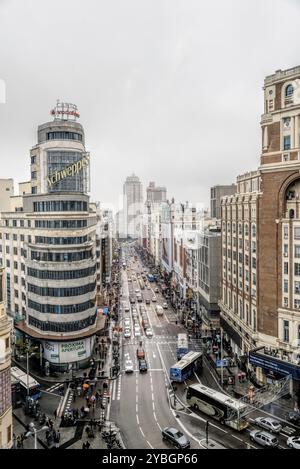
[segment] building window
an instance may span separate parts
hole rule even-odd
[[[12,438],[12,427],[10,424],[7,428],[7,443],[10,443]]]
[[[288,275],[289,271],[289,266],[288,262],[284,262],[284,275]]]
[[[253,328],[254,332],[256,332],[257,326],[256,310],[254,308],[253,311]]]
[[[294,275],[296,276],[300,276],[300,265],[299,263],[295,263],[294,268]]]
[[[257,268],[257,262],[255,257],[252,257],[252,268],[255,269]]]
[[[252,244],[252,252],[253,254],[256,253],[256,242],[253,241]]]
[[[296,240],[300,240],[300,227],[295,227],[294,230],[294,239]]]
[[[242,226],[243,225],[239,224],[239,235],[242,235]]]
[[[256,238],[256,225],[253,224],[252,227],[252,237],[255,238]]]
[[[31,179],[36,180],[37,178],[37,171],[32,171],[31,174]]]
[[[245,224],[245,236],[248,237],[249,235],[249,229],[248,224]]]
[[[288,298],[284,297],[284,307],[288,307]]]
[[[299,295],[300,293],[300,282],[298,281],[296,281],[295,284],[295,294]]]
[[[294,249],[295,253],[295,258],[300,258],[300,245],[295,245]]]
[[[294,301],[294,308],[299,310],[300,308],[300,300],[296,299]]]
[[[253,272],[252,279],[253,286],[256,286],[257,281],[256,278],[256,274],[254,273]]]
[[[31,189],[31,193],[33,194],[37,194],[37,186],[33,186]]]
[[[284,280],[284,293],[288,293],[288,280]]]
[[[288,226],[284,226],[284,238],[286,241],[289,237],[289,228]]]
[[[289,342],[289,321],[284,320],[283,323],[283,341],[287,343]]]
[[[37,160],[36,156],[31,156],[31,164],[36,164]]]
[[[5,350],[8,350],[10,347],[10,339],[8,336],[5,340]]]
[[[287,257],[288,257],[288,244],[285,244],[284,247],[284,256]],[[299,253],[300,255],[300,250]],[[300,246],[299,247],[300,249]]]
[[[289,135],[285,136],[284,137],[284,150],[290,150],[291,148],[291,136]]]
[[[291,84],[287,86],[285,90],[285,104],[289,104],[293,103],[294,88]]]

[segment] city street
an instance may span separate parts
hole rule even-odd
[[[191,442],[191,448],[205,448],[206,422],[209,421],[209,438],[216,447],[237,448],[260,448],[257,444],[250,441],[249,432],[257,427],[251,425],[251,419],[264,415],[263,411],[256,411],[248,416],[249,426],[244,432],[237,432],[202,414],[197,414],[186,407],[185,390],[187,384],[199,383],[221,391],[220,386],[216,379],[211,373],[209,367],[204,365],[201,376],[195,374],[193,379],[186,383],[177,385],[175,399],[169,378],[169,368],[177,362],[176,356],[177,334],[186,331],[183,326],[176,323],[177,316],[172,308],[165,310],[163,316],[158,317],[155,311],[155,304],[164,304],[165,300],[161,293],[154,292],[157,283],[150,283],[150,289],[146,288],[142,290],[143,302],[130,305],[131,315],[133,309],[139,310],[140,304],[144,304],[153,333],[153,337],[147,338],[144,334],[143,328],[140,327],[142,336],[135,338],[132,317],[131,318],[131,338],[123,338],[123,364],[120,376],[113,382],[110,418],[117,423],[121,430],[127,448],[169,448],[168,444],[162,441],[161,430],[165,427],[171,426],[179,429],[188,436]],[[130,303],[130,297],[140,290],[138,275],[146,267],[141,264],[140,259],[134,260],[132,248],[126,248],[127,268],[121,272],[122,284],[122,295],[120,299],[121,311],[119,319],[121,324],[125,306]],[[148,373],[140,373],[136,353],[137,347],[141,341],[145,351],[148,368]],[[130,358],[135,366],[132,374],[125,374],[125,361]],[[192,350],[201,351],[201,340],[190,339]],[[280,448],[286,448],[286,435],[279,435]],[[145,300],[152,299],[155,295],[158,301],[146,305]],[[139,313],[139,323],[141,318]]]

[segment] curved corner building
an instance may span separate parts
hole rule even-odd
[[[85,366],[92,354],[96,332],[103,327],[103,318],[97,316],[96,299],[97,266],[96,247],[96,236],[97,214],[90,208],[89,197],[90,173],[89,168],[90,158],[85,148],[84,128],[75,120],[79,116],[74,105],[58,103],[52,112],[54,120],[38,127],[38,144],[31,149],[31,181],[19,185],[23,191],[22,197],[16,197],[11,212],[2,214],[2,224],[8,249],[3,247],[6,257],[12,252],[19,255],[20,265],[13,265],[19,268],[22,299],[14,297],[15,289],[16,271],[8,273],[9,291],[8,306],[15,316],[23,319],[15,326],[26,335],[42,344],[43,352],[43,362],[46,367],[63,371]]]

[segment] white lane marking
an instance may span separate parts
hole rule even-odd
[[[155,449],[154,448],[150,443],[148,440],[146,440],[151,449]]]
[[[153,411],[155,411],[155,403],[153,401],[152,404]]]
[[[140,425],[139,428],[144,438],[145,438],[145,435]]]
[[[136,404],[136,413],[138,413],[138,404]]]
[[[114,380],[113,385],[112,401],[113,400],[115,400],[116,396],[116,380]]]
[[[136,416],[136,417],[138,425],[140,426],[139,417],[137,413]]]
[[[196,372],[194,372],[194,374],[199,383],[201,384],[201,381]]]

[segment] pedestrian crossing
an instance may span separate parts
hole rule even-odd
[[[76,392],[72,389],[70,389],[70,390],[67,402],[66,404],[65,413],[66,414],[70,411],[72,402],[73,402],[74,392]]]
[[[55,393],[55,391],[59,391],[60,388],[64,386],[62,383],[57,383],[53,385],[47,389],[45,390],[50,393]]]

